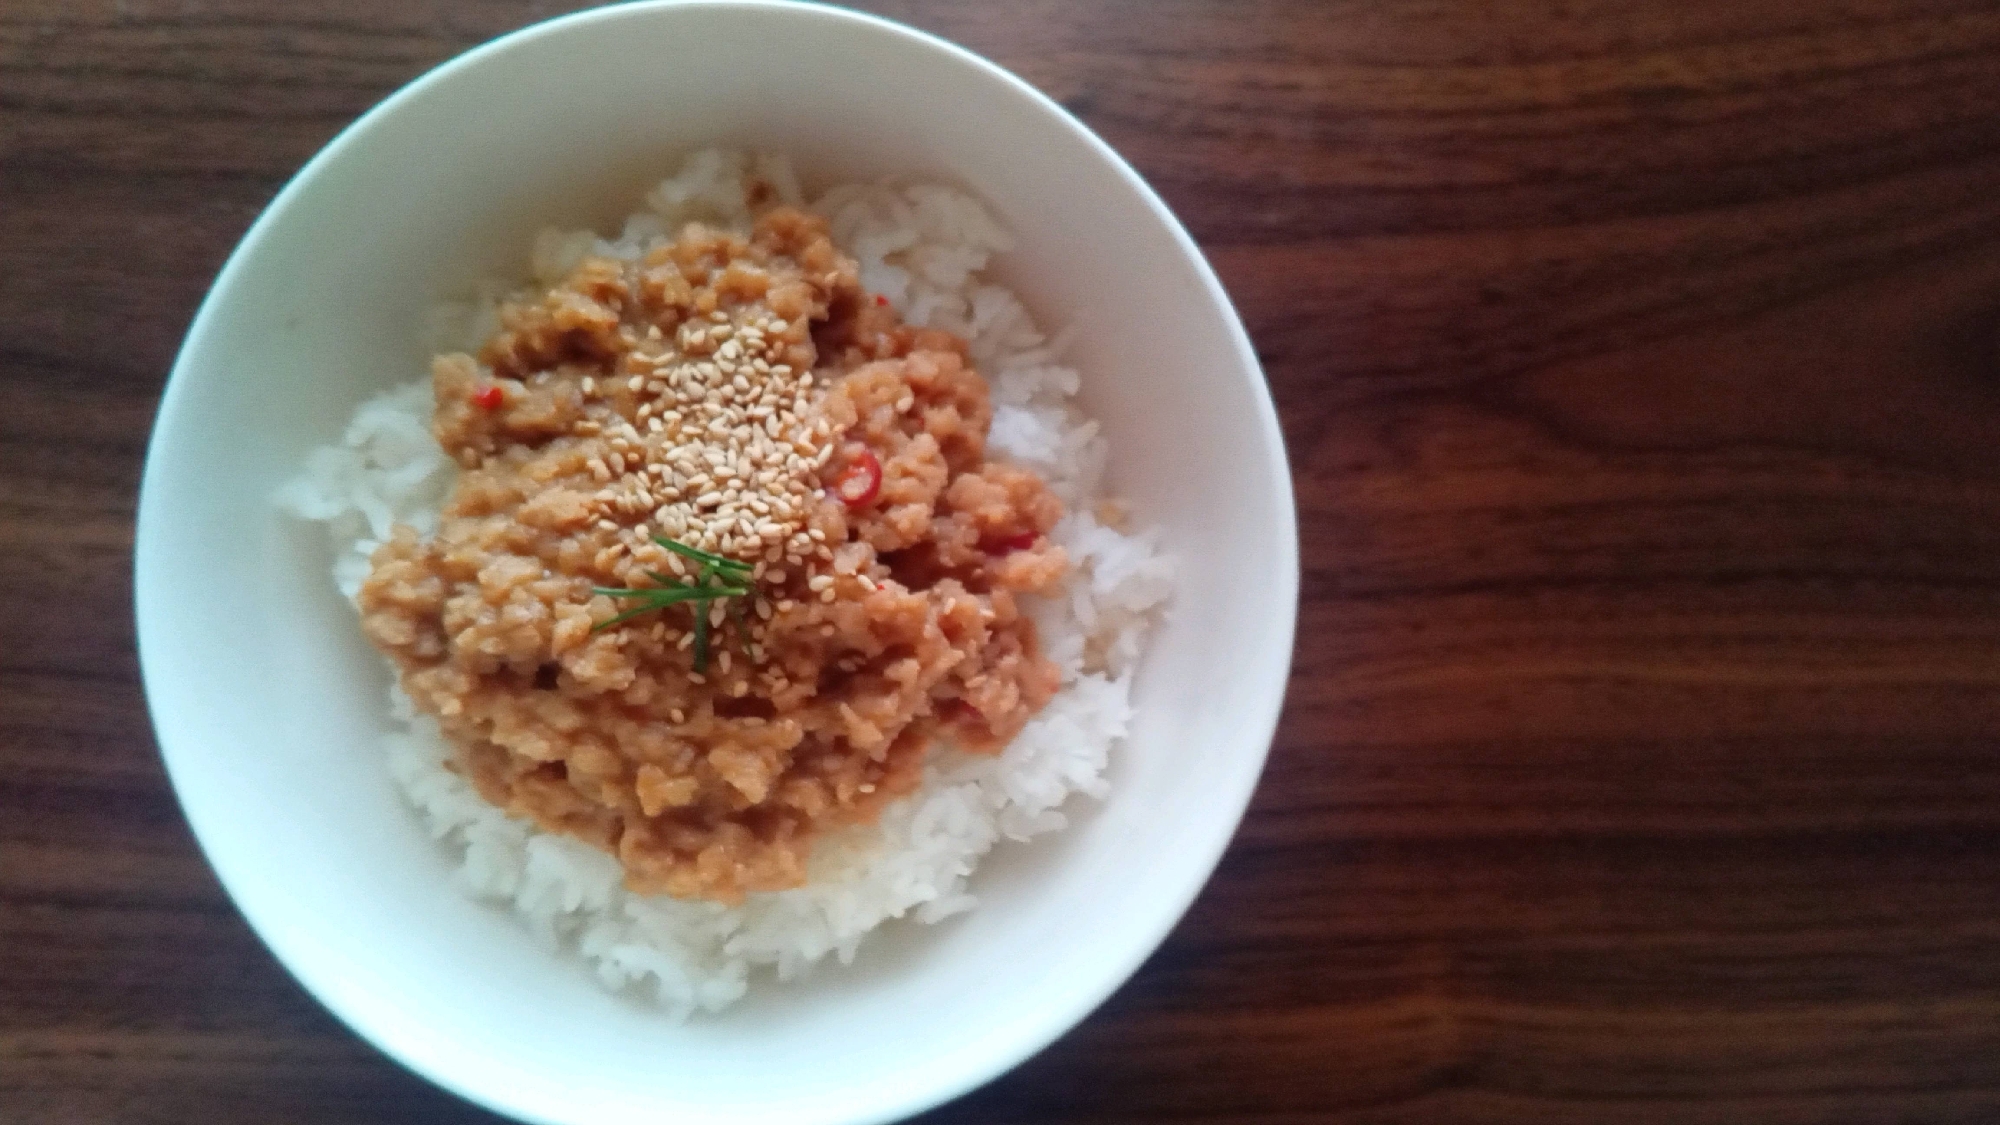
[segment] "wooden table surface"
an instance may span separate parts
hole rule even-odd
[[[1094,1017],[1020,1070],[934,1115],[939,1122],[1969,1122],[2000,1121],[2000,23],[1992,0],[1272,0],[900,0],[871,6],[984,52],[1067,104],[1151,179],[1213,258],[1265,360],[1296,470],[1304,550],[1303,618],[1288,707],[1263,787],[1216,879],[1162,950]],[[491,1120],[397,1068],[335,1023],[262,951],[210,876],[174,805],[142,707],[127,591],[135,492],[150,419],[177,341],[223,257],[287,176],[357,113],[437,61],[561,6],[520,0],[7,0],[0,8],[0,1122],[429,1123]]]

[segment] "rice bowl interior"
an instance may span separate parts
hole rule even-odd
[[[756,893],[739,906],[627,891],[614,857],[495,807],[469,784],[435,721],[398,688],[390,700],[399,728],[383,741],[383,761],[433,834],[460,859],[455,882],[475,896],[510,905],[542,942],[579,951],[608,987],[633,987],[677,1015],[723,1008],[741,997],[756,966],[790,979],[830,956],[849,963],[869,930],[904,914],[932,924],[977,905],[968,881],[983,854],[1001,838],[1022,842],[1067,824],[1062,807],[1072,792],[1102,797],[1105,769],[1128,724],[1130,687],[1147,635],[1174,587],[1172,566],[1149,533],[1129,534],[1100,521],[1104,441],[1072,404],[1081,379],[1011,291],[984,280],[988,265],[1013,241],[976,199],[949,186],[893,183],[839,185],[817,196],[810,208],[830,221],[835,243],[857,256],[860,285],[910,322],[964,338],[994,397],[989,448],[1046,478],[1065,512],[1048,534],[1054,551],[1067,554],[1071,574],[1053,596],[1032,600],[1040,641],[1062,674],[1058,693],[998,755],[932,750],[922,788],[867,822],[818,842],[805,887]],[[333,575],[346,597],[359,596],[370,562],[397,525],[435,534],[440,502],[457,467],[430,435],[433,398],[443,410],[450,393],[426,378],[377,397],[359,407],[341,443],[316,450],[279,501],[296,515],[326,524],[334,550]],[[748,232],[753,217],[745,186],[767,187],[778,205],[806,205],[796,174],[783,156],[704,149],[647,194],[647,207],[628,216],[614,238],[550,228],[535,238],[532,285],[555,285],[586,260],[635,264],[690,225]],[[439,349],[476,348],[499,329],[498,302],[525,282],[494,279],[433,317]]]

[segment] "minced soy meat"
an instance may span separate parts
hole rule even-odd
[[[909,327],[863,287],[817,216],[779,207],[764,212],[748,237],[694,227],[635,261],[587,256],[555,287],[512,301],[478,355],[442,355],[433,365],[436,437],[462,469],[433,539],[401,527],[377,552],[360,597],[367,636],[394,659],[409,697],[440,721],[460,771],[495,805],[615,854],[633,891],[722,900],[801,885],[814,836],[832,827],[873,821],[886,803],[915,789],[933,739],[973,751],[996,752],[1051,697],[1059,682],[1015,596],[1050,592],[1065,576],[1065,555],[1047,540],[1061,507],[1037,474],[985,458],[989,393],[957,336]],[[755,567],[744,596],[676,604],[606,625],[644,601],[600,592],[704,581],[699,560],[659,545],[654,536]],[[696,613],[710,621],[697,645]]]

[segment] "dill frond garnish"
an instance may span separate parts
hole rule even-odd
[[[653,536],[653,542],[696,563],[699,571],[693,583],[655,570],[646,573],[661,585],[642,588],[593,587],[593,594],[638,603],[592,628],[594,633],[642,616],[688,602],[693,605],[693,669],[697,674],[706,672],[710,643],[710,606],[752,594],[752,565],[710,553],[664,537]],[[731,602],[729,607],[747,656],[755,658],[740,603]]]

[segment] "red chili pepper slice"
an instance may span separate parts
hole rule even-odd
[[[504,393],[498,385],[488,384],[480,387],[473,392],[470,397],[473,404],[481,409],[489,412],[496,410],[504,404]]]
[[[937,713],[941,720],[958,722],[983,721],[983,714],[962,698],[950,698],[937,703]]]
[[[883,474],[879,460],[873,451],[863,447],[848,462],[835,481],[832,487],[833,494],[849,507],[861,507],[873,501],[879,494]]]
[[[877,294],[874,299],[877,305],[885,307],[889,305],[889,300],[885,295]]]

